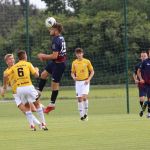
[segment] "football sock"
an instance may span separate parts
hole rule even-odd
[[[38,90],[41,91],[42,91],[45,85],[47,80],[45,79],[40,79]]]
[[[148,104],[148,101],[145,101],[142,107],[142,111],[146,111],[145,110]]]
[[[25,112],[27,119],[30,125],[31,127],[31,125],[34,126],[33,120],[32,113],[31,111],[26,111],[28,112]]]
[[[83,102],[78,102],[78,108],[80,116],[81,117],[85,116],[84,115],[84,109]]]
[[[44,123],[45,125],[45,118],[42,107],[41,107],[37,109],[37,113],[40,119],[41,123]]]
[[[142,109],[142,107],[144,102],[140,101],[140,105]]]
[[[84,114],[87,115],[88,113],[88,102],[87,98],[84,102],[83,100],[84,108]]]
[[[147,105],[148,103],[148,113],[150,113],[150,101],[148,101]]]
[[[37,118],[32,114],[32,116],[34,124],[38,124],[37,125],[41,124]]]
[[[56,91],[52,91],[51,98],[51,104],[55,104],[56,99],[58,95],[58,90],[54,90]]]

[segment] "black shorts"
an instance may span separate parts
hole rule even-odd
[[[66,66],[65,62],[59,63],[52,62],[48,62],[47,67],[46,65],[45,69],[48,73],[52,75],[52,81],[57,82],[55,83],[60,83],[62,76],[65,70]]]
[[[146,86],[142,86],[144,87],[139,87],[139,97],[141,97],[145,96],[146,98],[147,92]]]

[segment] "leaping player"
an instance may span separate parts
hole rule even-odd
[[[66,64],[65,65],[66,59],[66,44],[64,38],[61,34],[63,30],[63,26],[59,23],[57,23],[53,25],[52,28],[49,29],[50,35],[53,36],[52,44],[51,48],[52,52],[52,54],[44,54],[42,53],[38,54],[38,58],[42,61],[49,61],[45,69],[42,73],[40,79],[40,81],[38,89],[41,93],[46,83],[48,77],[50,73],[52,77],[51,87],[52,91],[50,101],[50,103],[44,111],[45,113],[49,113],[51,111],[55,109],[55,103],[58,95],[60,82],[63,74],[64,73]]]

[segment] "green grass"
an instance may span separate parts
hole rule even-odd
[[[77,103],[75,99],[74,89],[65,89],[61,90],[59,98],[57,104],[56,110],[47,115],[46,114],[46,118],[49,130],[50,131],[46,132],[39,130],[35,132],[29,131],[28,124],[24,115],[17,109],[15,104],[11,102],[6,103],[2,102],[0,104],[0,150],[51,150],[49,149],[56,150],[149,150],[149,146],[150,120],[145,117],[141,118],[138,115],[139,108],[138,104],[137,89],[133,87],[130,88],[130,109],[131,113],[130,115],[126,114],[126,106],[125,89],[120,87],[114,87],[107,89],[109,88],[92,88],[89,98],[90,102],[89,115],[89,122],[83,122],[79,121],[79,115],[77,109]],[[42,96],[43,101],[42,101],[45,105],[48,104],[49,91],[45,91]],[[11,94],[9,92],[6,96],[6,99],[11,98]]]

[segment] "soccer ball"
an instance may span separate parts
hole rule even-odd
[[[51,17],[49,17],[45,20],[45,24],[47,28],[51,28],[55,23],[56,25],[56,21],[55,18]]]

